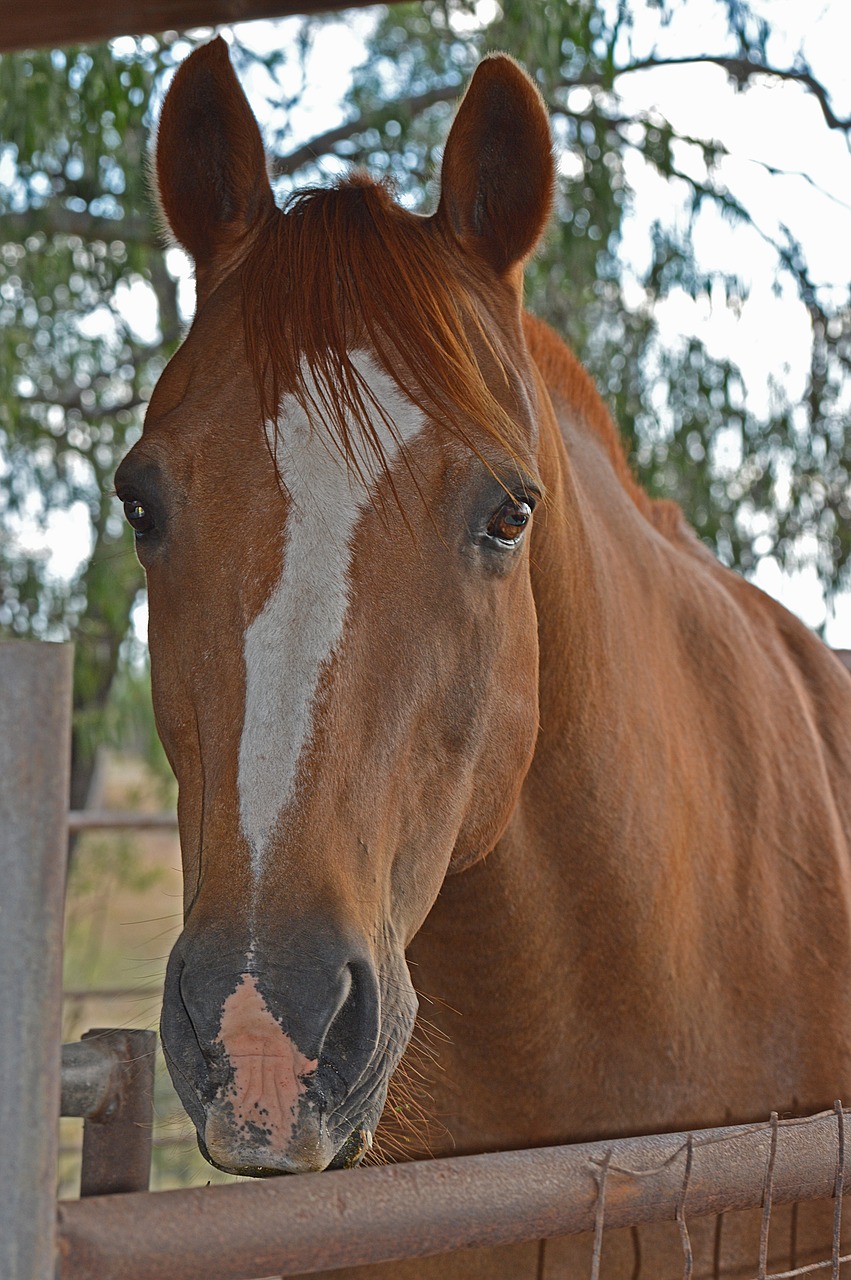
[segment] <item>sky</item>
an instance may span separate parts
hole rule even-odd
[[[683,133],[722,141],[732,155],[725,163],[725,180],[765,234],[774,235],[783,223],[803,242],[813,278],[825,289],[847,292],[851,274],[851,156],[844,134],[826,129],[818,104],[795,85],[759,84],[744,94],[736,93],[719,67],[690,65],[638,72],[619,78],[618,89],[626,113],[655,106]],[[807,316],[801,303],[789,293],[779,296],[772,287],[770,250],[757,231],[734,227],[708,209],[697,224],[696,244],[702,267],[738,274],[751,288],[738,317],[712,296],[697,302],[676,293],[659,310],[662,335],[672,344],[693,333],[703,339],[712,355],[732,357],[742,370],[750,403],[757,412],[767,407],[772,378],[782,382],[794,400],[804,392],[809,343]],[[757,0],[753,7],[772,24],[770,54],[775,66],[792,66],[800,49],[829,90],[837,113],[851,116],[851,78],[847,71],[847,52],[851,44],[851,0]],[[289,121],[293,146],[341,122],[344,112],[341,100],[352,67],[363,57],[363,38],[375,17],[368,9],[355,11],[321,31],[313,51],[307,90]],[[655,50],[669,57],[726,50],[725,7],[717,0],[686,0],[672,22],[663,27],[652,9],[636,2],[632,41],[637,58]],[[636,158],[628,175],[637,195],[625,230],[624,253],[638,266],[647,252],[649,224],[672,204],[670,190]],[[825,621],[825,605],[814,570],[785,575],[774,560],[763,559],[754,579],[814,627]],[[72,513],[53,522],[47,532],[54,572],[71,573],[82,552],[80,520]],[[242,41],[260,50],[294,40],[299,20],[243,24],[236,29]],[[123,305],[141,337],[149,337],[156,327],[152,295],[141,282],[127,292]],[[851,648],[851,594],[837,600],[834,615],[827,618],[826,637],[833,646]],[[182,277],[181,304],[188,319],[195,301],[189,266],[178,250],[170,252],[169,267]],[[270,122],[265,83],[244,85],[262,125]],[[684,146],[679,159],[685,169],[697,162],[694,150]],[[770,176],[767,165],[783,171],[785,177]]]

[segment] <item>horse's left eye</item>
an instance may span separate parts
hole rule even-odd
[[[140,499],[133,496],[123,501],[125,515],[135,533],[137,539],[141,538],[152,530],[154,526],[154,521],[149,511]]]
[[[487,529],[488,535],[502,543],[509,544],[514,544],[518,542],[531,518],[532,508],[530,504],[524,501],[518,501],[510,498],[505,500],[492,517]]]

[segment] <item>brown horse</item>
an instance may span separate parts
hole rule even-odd
[[[115,478],[147,575],[156,722],[179,781],[186,924],[168,965],[162,1035],[171,1074],[210,1161],[236,1173],[304,1172],[357,1163],[374,1139],[385,1156],[465,1153],[736,1122],[823,1109],[851,1091],[851,679],[832,654],[783,608],[712,560],[672,505],[652,502],[633,482],[608,415],[588,376],[554,333],[522,311],[522,271],[550,216],[554,169],[547,116],[535,87],[508,57],[486,58],[471,82],[447,141],[437,212],[415,217],[362,175],[275,207],[259,132],[219,40],[180,67],[162,112],[155,163],[164,218],[196,264],[198,307],[193,327],[153,393],[144,433]],[[582,1276],[583,1241],[380,1268],[373,1274],[510,1277]],[[682,1274],[676,1234],[670,1259],[666,1232],[610,1239],[603,1258],[613,1276]],[[729,1273],[751,1236],[726,1224],[696,1239],[695,1275]],[[776,1233],[778,1255],[799,1263],[806,1250],[804,1212]]]

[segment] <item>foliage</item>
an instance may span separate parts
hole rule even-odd
[[[636,468],[650,490],[679,498],[700,533],[726,561],[748,570],[766,553],[792,564],[811,545],[826,589],[848,582],[851,551],[848,498],[851,445],[846,428],[851,347],[851,305],[847,292],[829,295],[812,281],[801,247],[783,226],[773,242],[778,290],[794,290],[807,308],[813,337],[809,384],[802,404],[791,406],[778,390],[769,414],[754,413],[736,367],[714,357],[694,337],[668,347],[660,339],[657,304],[679,292],[740,307],[746,286],[732,275],[710,277],[694,254],[694,230],[707,207],[740,227],[753,220],[726,185],[725,148],[711,138],[686,138],[656,111],[626,114],[618,91],[623,77],[675,62],[712,63],[744,94],[754,83],[793,81],[819,105],[826,129],[849,130],[801,54],[792,65],[771,66],[772,32],[750,3],[716,0],[727,33],[720,48],[674,59],[661,53],[663,33],[689,0],[646,0],[644,7],[622,0],[500,0],[426,0],[381,9],[347,94],[343,124],[296,147],[287,122],[267,128],[282,193],[356,163],[391,178],[410,208],[429,209],[453,102],[483,51],[509,49],[533,74],[552,113],[560,164],[558,211],[548,241],[528,270],[528,302],[566,335],[593,372],[628,440]],[[74,805],[83,804],[91,775],[94,741],[104,733],[106,708],[118,672],[139,662],[123,644],[143,581],[111,493],[113,468],[139,431],[143,406],[182,329],[177,283],[154,227],[145,171],[148,133],[166,74],[186,54],[193,40],[173,35],[122,39],[109,45],[0,57],[0,368],[0,529],[0,634],[76,638]],[[288,47],[266,54],[245,34],[232,47],[238,70],[288,110],[298,102],[312,43],[331,18],[302,21]],[[21,537],[26,520],[47,523],[69,508],[87,513],[91,551],[69,581],[51,572],[48,558]],[[676,216],[658,217],[641,267],[628,259],[623,236],[635,204],[635,166],[659,175]],[[145,333],[135,328],[127,302],[131,294],[147,301],[153,319]],[[117,720],[139,724],[131,683],[123,682]],[[655,43],[646,36],[648,18],[657,22]]]

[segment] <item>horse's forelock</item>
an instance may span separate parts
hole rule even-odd
[[[320,417],[336,446],[354,469],[361,471],[363,439],[384,470],[376,416],[392,431],[392,424],[351,360],[353,350],[368,349],[406,397],[481,456],[482,435],[516,459],[524,449],[523,432],[487,381],[475,349],[485,350],[495,378],[508,380],[469,288],[448,267],[448,254],[430,220],[409,213],[394,202],[387,185],[358,175],[334,187],[297,192],[257,241],[245,265],[243,297],[247,347],[265,420],[275,422],[283,395],[292,393],[311,418]],[[352,439],[352,424],[358,424],[357,440]]]

